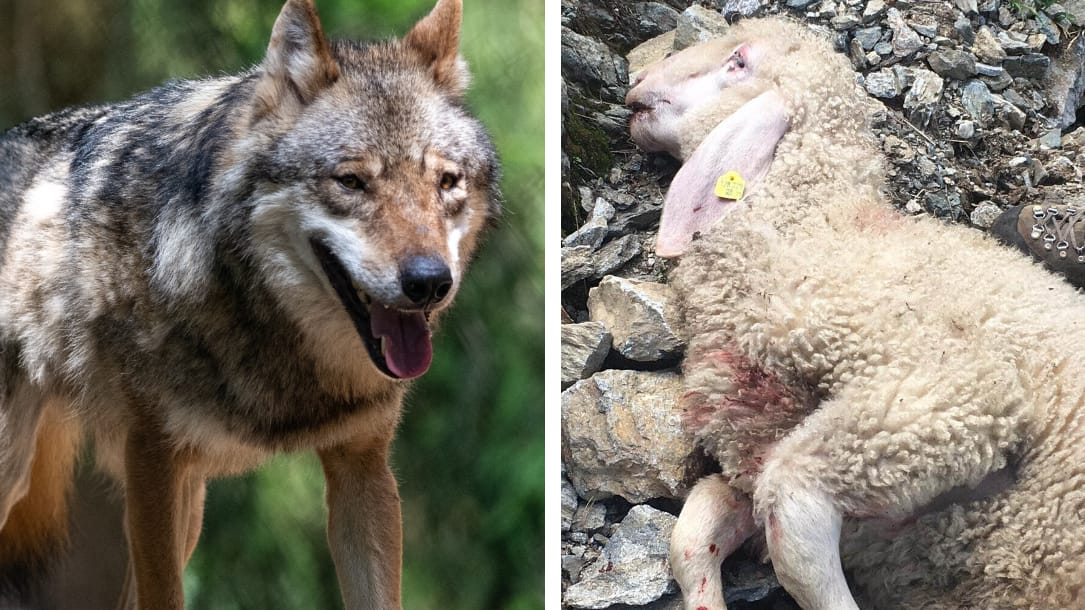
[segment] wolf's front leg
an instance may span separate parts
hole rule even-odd
[[[161,431],[156,423],[143,418],[129,430],[126,443],[125,468],[126,527],[130,550],[130,572],[125,590],[130,600],[132,592],[128,585],[133,585],[139,610],[183,610],[182,570],[198,533],[199,522],[191,520],[191,513],[195,510],[202,512],[203,480],[194,481],[193,459],[186,452],[178,450],[172,441]],[[198,507],[192,506],[198,499]]]
[[[327,501],[329,512],[328,536],[346,610],[397,610],[401,608],[400,589],[402,533],[399,497],[396,482],[388,465],[388,447],[385,442],[376,447],[340,446],[319,451],[327,483]]]
[[[681,589],[686,610],[725,610],[721,575],[721,563],[757,530],[753,519],[751,503],[747,497],[730,487],[721,474],[715,474],[702,479],[694,486],[686,500],[671,537],[670,556],[672,572]]]

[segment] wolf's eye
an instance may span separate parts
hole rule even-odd
[[[445,191],[451,190],[457,186],[459,182],[459,177],[451,172],[446,172],[441,176],[440,188]]]
[[[343,188],[353,191],[363,191],[367,188],[365,182],[355,174],[343,174],[345,175],[336,176],[335,179]]]

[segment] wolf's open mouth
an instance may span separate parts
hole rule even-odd
[[[356,288],[342,264],[326,245],[312,237],[310,243],[325,273],[351,318],[373,362],[382,373],[393,378],[412,378],[424,374],[433,359],[427,315],[424,311],[404,311],[386,307],[378,303],[371,303],[368,295]]]

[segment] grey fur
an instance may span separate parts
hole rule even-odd
[[[367,244],[386,251],[387,206],[417,207],[445,224],[426,228],[441,237],[460,215],[473,219],[463,225],[462,250],[450,255],[456,284],[474,248],[479,229],[499,211],[498,163],[487,133],[465,108],[459,91],[434,83],[424,59],[401,40],[369,44],[340,41],[329,46],[340,70],[334,82],[311,97],[286,85],[278,110],[266,115],[254,112],[258,87],[267,76],[263,67],[225,78],[172,82],[121,103],[60,111],[22,124],[0,136],[0,422],[33,423],[42,403],[14,403],[16,389],[29,385],[36,395],[58,398],[97,440],[105,467],[120,476],[123,443],[130,424],[147,404],[177,446],[215,453],[223,443],[256,453],[335,446],[355,433],[370,411],[398,410],[405,383],[378,374],[327,279],[297,261],[307,260],[299,238],[315,235],[337,248],[348,226]],[[430,152],[461,169],[466,191],[463,211],[431,212],[442,200],[435,183],[433,202],[413,196]],[[359,260],[357,279],[374,299],[402,308],[393,254],[367,264],[366,253],[341,253]],[[360,155],[382,167],[373,192],[347,198],[333,178],[338,163]],[[0,496],[12,496],[18,473],[3,477],[7,462],[26,468],[11,439],[0,439]],[[314,349],[327,335],[311,333],[314,327],[339,330],[337,343]],[[239,469],[228,460],[207,475]],[[291,225],[290,220],[324,223],[330,228]]]

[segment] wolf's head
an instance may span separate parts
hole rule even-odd
[[[321,349],[344,348],[343,336],[352,323],[376,368],[391,378],[411,378],[426,372],[431,360],[429,317],[452,301],[482,229],[499,210],[498,163],[486,131],[465,110],[462,98],[468,79],[466,64],[458,53],[461,0],[443,0],[402,39],[370,44],[325,40],[312,0],[288,0],[275,24],[266,58],[260,66],[251,104],[251,124],[245,152],[257,156],[244,163],[256,176],[255,203],[251,217],[255,256],[281,305]]]

